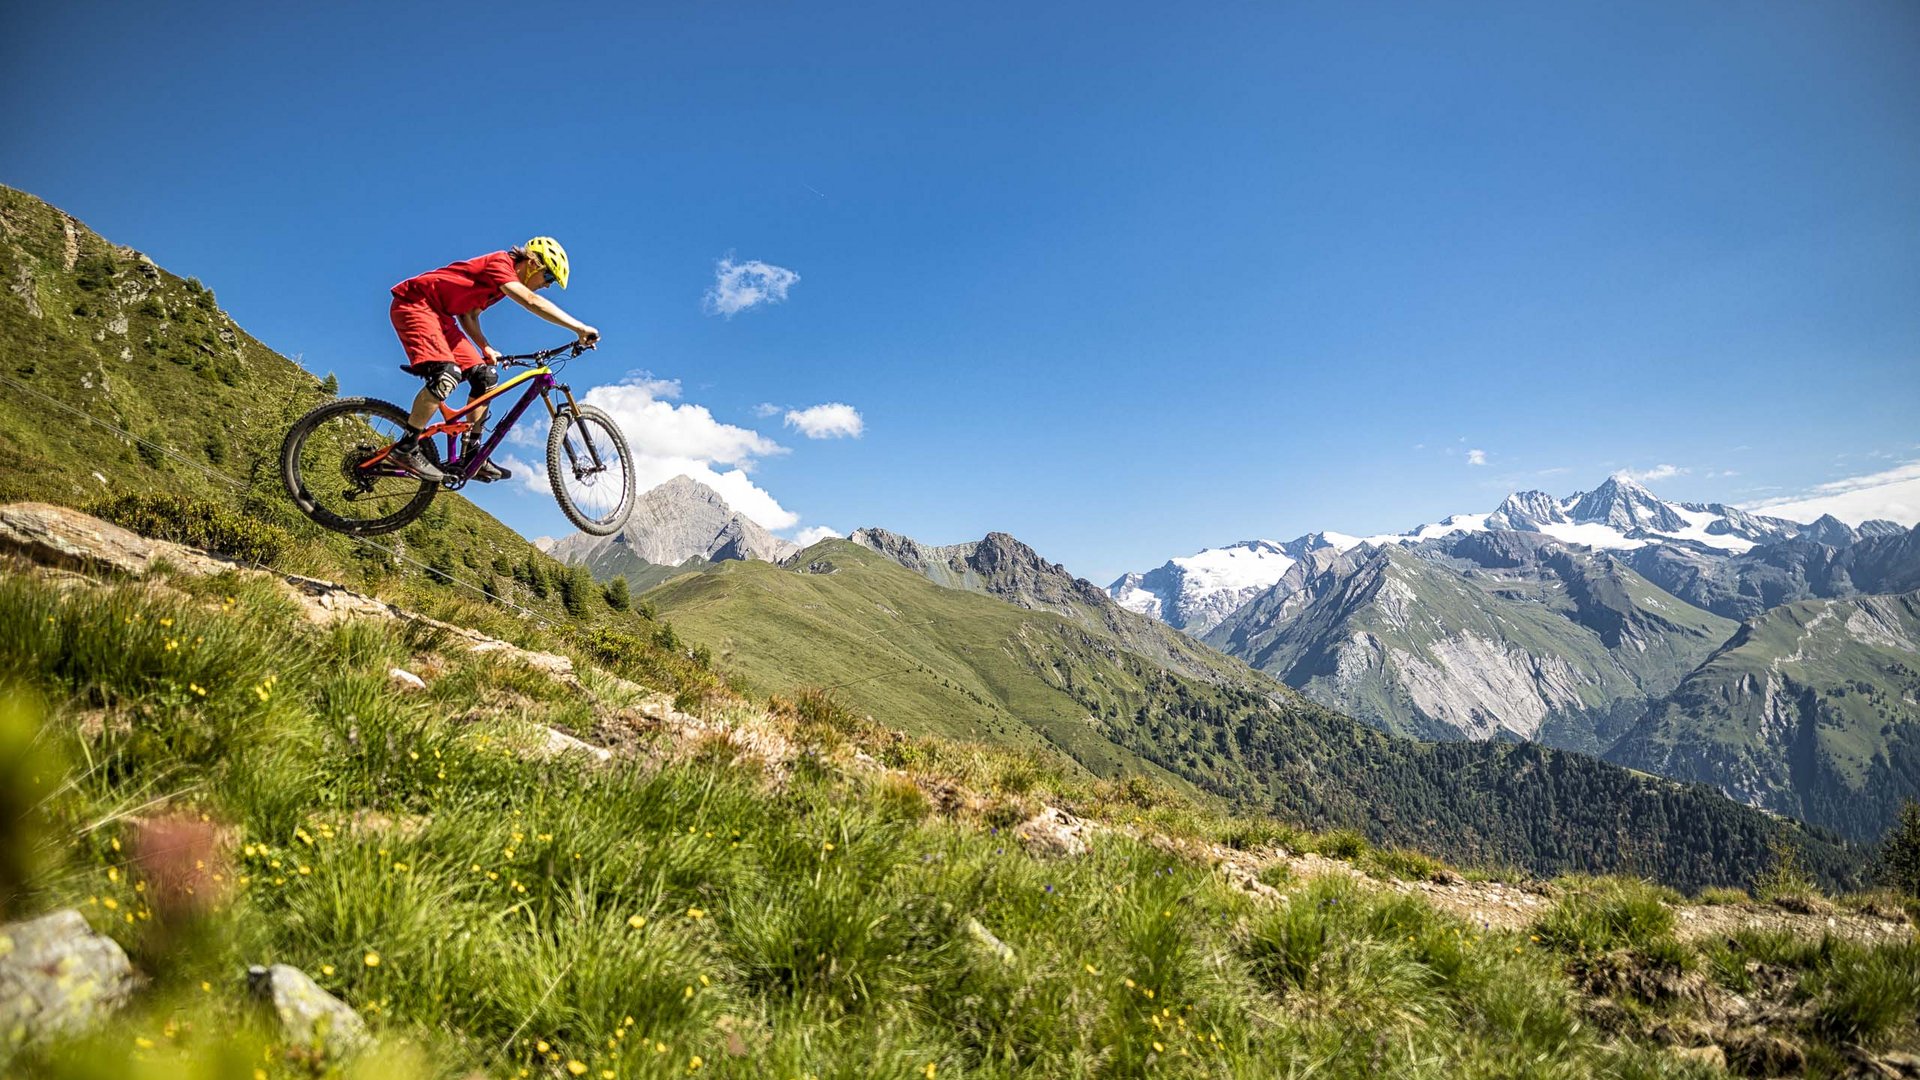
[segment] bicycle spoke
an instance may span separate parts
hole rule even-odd
[[[405,433],[401,425],[391,418],[366,411],[344,411],[320,420],[308,431],[291,463],[317,510],[347,525],[377,525],[420,496],[423,482],[383,464],[364,469],[363,463],[378,456]]]
[[[602,434],[604,426],[590,416],[577,421],[567,433],[564,442],[566,461],[561,471],[567,497],[587,516],[596,520],[607,520],[620,509],[625,498],[628,463],[619,456],[613,439]],[[588,438],[592,438],[591,452],[586,442]],[[600,465],[593,465],[597,456]]]

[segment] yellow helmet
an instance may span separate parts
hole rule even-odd
[[[569,276],[569,266],[567,254],[562,246],[552,237],[538,236],[527,241],[523,247],[527,254],[539,263],[563,290],[567,287]]]

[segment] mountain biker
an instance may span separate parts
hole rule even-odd
[[[504,294],[543,319],[574,331],[583,345],[595,345],[600,333],[536,294],[550,284],[568,285],[569,263],[563,247],[551,237],[536,236],[519,246],[458,262],[410,278],[392,287],[391,318],[409,361],[402,369],[427,381],[412,405],[405,432],[388,459],[425,480],[440,481],[446,476],[420,446],[420,435],[460,381],[468,382],[470,401],[497,385],[499,351],[490,345],[479,324],[479,314]],[[460,453],[464,459],[481,443],[487,408],[484,404],[472,411]],[[475,480],[490,482],[508,477],[510,473],[488,461],[475,473]]]

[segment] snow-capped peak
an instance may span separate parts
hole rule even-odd
[[[1144,574],[1130,573],[1114,582],[1107,590],[1121,606],[1158,618],[1197,636],[1206,632],[1240,605],[1280,580],[1295,563],[1298,555],[1319,545],[1305,538],[1286,546],[1269,540],[1246,541],[1169,560],[1164,566]]]
[[[1328,548],[1343,553],[1365,545],[1415,544],[1465,532],[1522,531],[1544,534],[1562,542],[1604,549],[1625,550],[1663,542],[1689,542],[1735,555],[1764,544],[1805,536],[1828,543],[1843,543],[1853,532],[1843,523],[1828,518],[1810,525],[1759,515],[1718,504],[1680,504],[1665,502],[1628,474],[1615,474],[1592,490],[1561,498],[1536,490],[1511,493],[1492,513],[1453,515],[1402,533],[1361,536],[1331,531],[1314,532],[1283,544],[1265,540],[1247,541],[1170,560],[1154,572],[1125,574],[1107,590],[1124,606],[1201,635],[1246,602],[1281,580],[1296,562],[1316,550]]]

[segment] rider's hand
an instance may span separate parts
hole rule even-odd
[[[596,328],[589,326],[583,326],[578,333],[578,340],[583,345],[589,347],[596,345],[599,337],[599,332]]]
[[[503,354],[497,349],[489,345],[481,349],[484,359],[489,363],[497,363]]]

